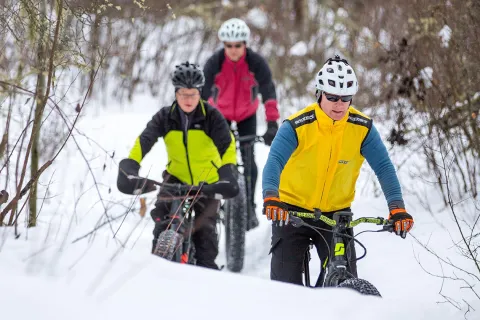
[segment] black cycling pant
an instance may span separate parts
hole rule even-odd
[[[243,164],[246,166],[250,163],[249,167],[245,167],[245,172],[249,169],[250,171],[250,179],[245,175],[246,180],[249,186],[251,191],[249,197],[249,201],[253,206],[255,202],[254,199],[256,184],[258,173],[258,169],[255,161],[254,146],[254,142],[240,142],[240,148],[242,159]],[[237,130],[240,137],[252,135],[256,135],[257,130],[257,126],[256,113],[250,117],[242,121],[237,123]],[[227,122],[231,125],[230,121]]]
[[[312,239],[315,246],[322,265],[321,271],[323,276],[325,271],[323,265],[330,251],[328,251],[332,241],[332,233],[318,230],[325,240],[316,232],[312,229],[304,226],[298,228],[294,227],[290,224],[281,227],[274,223],[272,225],[272,245],[270,251],[271,255],[272,253],[270,278],[274,280],[296,284],[303,285],[302,273],[304,268],[303,264],[306,251],[307,251]],[[347,266],[347,270],[357,278],[356,255],[354,241],[347,238],[343,241],[350,244],[346,248],[346,254],[350,262]],[[322,221],[312,221],[308,219],[303,220],[314,226],[319,227],[324,229],[331,230],[332,228]],[[346,229],[349,235],[353,236],[353,229]],[[323,214],[332,219],[333,212]],[[303,209],[294,207],[298,211],[308,211]],[[341,211],[350,211],[350,209],[344,209]]]

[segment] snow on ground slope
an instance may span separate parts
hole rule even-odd
[[[464,298],[479,312],[480,307],[472,296],[427,274],[422,267],[433,273],[442,273],[438,262],[425,252],[411,236],[404,240],[387,233],[364,233],[358,239],[367,247],[368,255],[358,263],[359,275],[377,286],[384,298],[365,297],[343,289],[310,289],[269,281],[270,257],[268,253],[270,242],[270,223],[261,216],[261,170],[269,153],[265,145],[255,145],[259,173],[256,196],[260,226],[248,233],[245,267],[241,274],[233,274],[225,270],[219,272],[171,263],[150,255],[152,223],[148,213],[153,207],[154,193],[147,195],[147,216],[142,219],[138,214],[138,202],[135,198],[120,194],[116,189],[117,164],[128,152],[137,136],[157,109],[155,101],[143,96],[121,110],[112,108],[106,111],[91,105],[77,128],[91,139],[77,133],[74,138],[82,147],[83,155],[78,152],[72,140],[68,149],[42,179],[44,185],[52,178],[49,195],[39,216],[39,227],[28,231],[20,227],[21,236],[15,240],[12,229],[0,229],[0,304],[2,308],[2,319],[105,319],[123,319],[170,316],[178,318],[221,319],[267,318],[290,319],[297,317],[316,317],[342,319],[350,316],[356,319],[463,319],[463,312],[444,302],[438,293],[443,285],[450,295],[460,301]],[[450,238],[419,205],[417,199],[406,190],[406,202],[416,221],[413,236],[423,242],[431,241],[442,254],[452,254]],[[382,196],[378,197],[369,180],[372,175],[367,169],[362,172],[352,208],[357,216],[387,216],[386,205]],[[142,174],[159,180],[166,161],[163,141],[159,141],[142,163]],[[225,263],[224,239],[221,235],[220,252],[217,261],[220,266]],[[81,238],[106,221],[105,216],[116,219],[88,237]],[[311,262],[313,278],[318,274],[319,264],[314,254]],[[449,225],[448,214],[440,212],[435,218]],[[430,202],[435,203],[439,201],[432,191]],[[475,313],[471,310],[466,318],[475,319]],[[414,186],[416,182],[406,178],[405,182]],[[89,160],[90,172],[83,157]],[[258,133],[263,133],[266,128],[259,128]],[[363,251],[357,245],[357,254]],[[130,207],[134,209],[125,216]],[[92,173],[97,183],[95,188]]]

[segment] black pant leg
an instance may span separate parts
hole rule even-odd
[[[306,251],[310,242],[310,237],[304,227],[296,228],[290,225],[280,227],[273,223],[272,228],[272,246],[270,252],[272,254],[271,263],[271,271],[270,276],[271,280],[281,281],[294,284],[303,285],[302,273],[303,269],[303,264]]]
[[[218,254],[218,236],[216,230],[217,217],[220,204],[219,200],[207,199],[201,199],[194,205],[195,215],[194,229],[192,239],[195,246],[195,257],[197,265],[213,269],[219,269],[215,261]]]
[[[255,161],[254,144],[253,142],[240,142],[242,161],[245,165],[249,163],[250,178],[249,182],[250,190],[251,190],[249,199],[250,203],[255,204],[254,198],[258,173],[258,168]],[[250,117],[238,123],[237,124],[238,133],[240,137],[252,135],[256,135],[257,128],[256,113]]]

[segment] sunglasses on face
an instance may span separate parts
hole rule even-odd
[[[236,44],[225,44],[225,47],[230,49],[231,48],[237,48],[237,49],[242,47],[242,44],[240,43]]]
[[[342,102],[349,102],[351,101],[353,96],[352,95],[344,96],[339,96],[326,93],[324,93],[327,100],[331,102],[337,102],[340,98]]]

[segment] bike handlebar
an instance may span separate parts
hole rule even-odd
[[[264,142],[264,140],[262,136],[252,135],[245,135],[247,136],[236,137],[236,140],[240,142]]]
[[[223,195],[218,193],[218,185],[215,189],[216,184],[208,184],[204,182],[200,182],[200,184],[196,186],[179,183],[173,183],[159,182],[155,180],[147,178],[144,178],[137,176],[130,175],[126,177],[131,180],[140,179],[145,179],[153,184],[165,189],[171,191],[173,197],[178,196],[194,198],[210,198],[219,200],[223,199]]]
[[[375,218],[373,217],[362,217],[355,220],[349,222],[348,228],[352,228],[359,225],[359,224],[366,223],[374,224],[383,226],[383,230],[393,232],[393,223],[391,220],[380,217]],[[336,226],[337,222],[333,219],[328,218],[324,215],[319,215],[314,213],[308,212],[289,211],[289,215],[294,217],[310,219],[318,220],[322,221],[328,225],[332,227]]]

